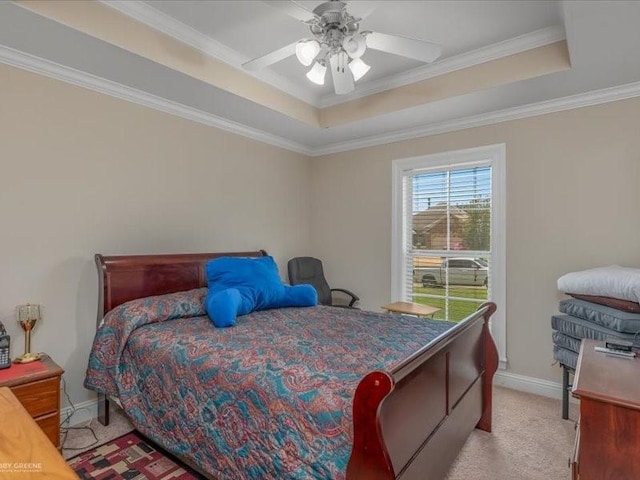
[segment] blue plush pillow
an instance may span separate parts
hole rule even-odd
[[[205,267],[209,290],[205,302],[205,308],[209,317],[217,327],[226,327],[235,325],[236,317],[256,311],[275,308],[315,306],[318,302],[316,289],[310,285],[287,286],[282,283],[278,271],[277,265],[271,256],[253,258],[241,257],[222,257],[209,261]]]

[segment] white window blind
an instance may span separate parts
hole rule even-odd
[[[499,309],[492,318],[492,332],[497,341],[502,367],[506,364],[505,278],[504,157],[504,144],[395,161],[393,170],[394,178],[392,253],[392,299],[421,303],[440,308],[434,317],[459,322],[488,300],[494,301]]]
[[[403,300],[428,304],[442,309],[435,316],[457,322],[466,317],[490,296],[491,246],[491,166],[484,162],[458,167],[417,168],[405,171],[403,181],[403,237],[405,241],[404,276]]]

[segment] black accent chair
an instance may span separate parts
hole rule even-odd
[[[318,300],[321,305],[355,308],[355,303],[359,301],[359,297],[349,290],[337,288],[331,289],[328,284],[324,275],[322,262],[318,259],[313,257],[296,257],[288,261],[288,274],[290,285],[307,284],[311,284],[316,290],[318,294]],[[351,297],[351,302],[347,305],[333,304],[332,292],[338,292],[343,293]]]

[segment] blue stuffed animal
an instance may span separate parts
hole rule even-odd
[[[205,301],[205,308],[209,317],[217,328],[234,326],[237,316],[245,315],[254,311],[277,308],[315,306],[318,302],[317,292],[312,285],[304,285],[288,286],[283,284],[279,275],[277,266],[272,256],[254,258],[240,257],[221,257],[207,262],[205,268],[209,289]]]

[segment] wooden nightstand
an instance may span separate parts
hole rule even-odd
[[[24,364],[15,364],[7,370],[0,370],[0,387],[9,387],[14,395],[21,403],[56,448],[60,448],[60,382],[64,370],[45,354],[40,361]]]

